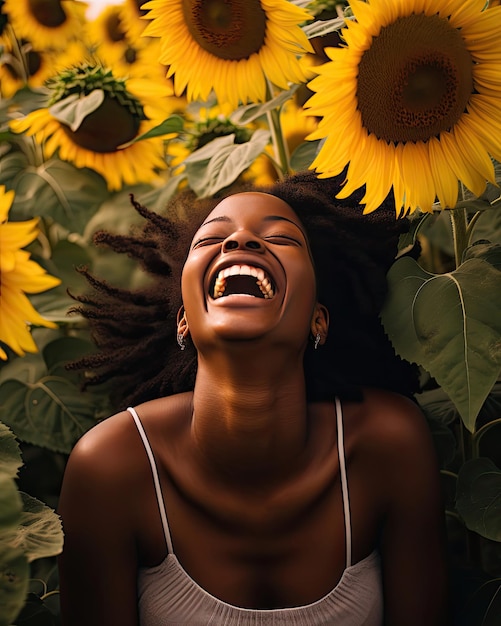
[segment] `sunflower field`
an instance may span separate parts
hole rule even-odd
[[[390,289],[381,319],[397,354],[421,367],[421,391],[417,398],[432,430],[441,467],[450,553],[453,606],[457,626],[499,626],[501,611],[501,56],[501,7],[497,0],[117,0],[90,14],[91,4],[75,0],[0,0],[0,626],[59,625],[57,557],[63,546],[62,526],[55,511],[67,456],[80,436],[112,411],[106,382],[82,390],[82,376],[65,366],[94,350],[84,318],[68,312],[87,285],[79,267],[118,286],[142,286],[146,277],[132,259],[124,259],[96,245],[93,235],[102,230],[125,234],[142,220],[129,201],[131,194],[151,210],[161,212],[169,200],[187,187],[202,199],[249,181],[262,186],[293,172],[313,168],[324,178],[346,172],[341,198],[365,186],[364,212],[374,212],[391,190],[395,198],[395,220],[407,215],[412,226],[388,275]],[[406,252],[420,249],[417,260]]]

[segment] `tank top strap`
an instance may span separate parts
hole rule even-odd
[[[132,415],[145,449],[151,468],[156,496],[161,520],[166,544],[168,553],[173,555],[173,549],[171,537],[164,500],[160,483],[158,470],[151,445],[141,421],[135,409],[128,406],[127,411]]]
[[[344,425],[341,401],[336,396],[335,401],[337,428],[338,451],[341,483],[344,515],[345,527],[346,553],[346,568],[352,566],[352,541],[351,516],[346,465],[346,460],[344,444]]]

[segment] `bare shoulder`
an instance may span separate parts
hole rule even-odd
[[[358,465],[374,484],[383,499],[391,499],[411,485],[436,483],[438,468],[435,450],[428,424],[418,404],[410,399],[388,391],[369,389],[364,392],[364,402],[347,406],[345,420],[347,435],[347,444]]]
[[[141,478],[141,468],[148,472],[149,468],[137,428],[130,412],[125,410],[106,418],[88,431],[77,443],[71,453],[66,470],[65,481],[75,481],[81,476],[89,486],[93,484],[101,487],[104,492],[111,484],[115,489],[119,484],[128,485]],[[188,393],[159,399],[139,405],[136,409],[145,428],[152,437],[161,436],[168,440],[171,432],[173,437],[186,412],[185,407],[189,402]]]
[[[423,445],[427,448],[431,441],[429,427],[419,405],[411,399],[389,391],[374,389],[366,389],[364,393],[364,401],[358,405],[351,405],[346,420],[347,429],[356,440],[358,445],[372,444],[384,451],[394,450],[395,446],[404,448]]]

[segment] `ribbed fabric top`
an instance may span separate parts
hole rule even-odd
[[[197,584],[184,569],[173,552],[171,536],[157,468],[152,449],[137,412],[132,408],[128,408],[136,424],[150,462],[160,515],[162,522],[168,554],[159,565],[149,568],[140,568],[138,576],[138,600],[141,626],[205,626],[209,624],[224,626],[270,626],[279,624],[293,626],[314,626],[328,624],[335,626],[383,626],[383,596],[379,555],[375,552],[356,564],[351,564],[351,519],[344,447],[344,434],[341,402],[336,398],[336,407],[339,459],[345,523],[346,545],[346,567],[338,585],[325,596],[312,604],[291,608],[260,610],[242,608],[224,602],[213,596]]]

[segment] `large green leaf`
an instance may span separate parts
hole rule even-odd
[[[479,258],[469,259],[453,272],[445,274],[432,274],[425,271],[412,258],[404,257],[394,263],[388,274],[389,292],[382,314],[383,324],[398,354],[409,361],[418,363],[430,373],[451,398],[457,407],[466,427],[473,433],[476,418],[486,398],[498,377],[501,366],[501,273],[491,264]]]
[[[29,562],[39,558],[55,556],[62,551],[63,543],[63,535],[61,519],[53,510],[37,499],[21,492],[23,508],[19,525],[11,541],[12,547],[21,549]]]
[[[13,624],[24,603],[28,589],[29,575],[29,564],[22,550],[13,548],[0,542],[0,626],[9,626]]]
[[[290,163],[292,170],[297,172],[307,170],[315,158],[318,151],[320,140],[314,141],[306,141],[300,144],[294,151],[291,156]]]
[[[20,448],[14,434],[6,425],[0,422],[0,475],[3,474],[11,478],[16,478],[19,468],[23,465]]]
[[[269,140],[269,132],[265,130],[256,130],[249,141],[242,144],[234,144],[235,134],[218,138],[193,153],[184,160],[189,185],[199,197],[208,197],[233,183],[242,172],[250,166],[263,151]]]
[[[53,376],[44,376],[32,385],[14,380],[7,380],[0,385],[0,414],[3,422],[10,426],[20,440],[58,452],[69,453],[78,438],[96,423],[96,398],[93,394],[81,392],[73,382],[65,378]]]
[[[9,185],[15,189],[16,195],[11,211],[11,218],[24,219],[35,216],[39,216],[51,218],[71,232],[83,233],[86,225],[90,218],[109,195],[105,180],[94,171],[86,168],[77,168],[70,163],[54,158],[37,167],[29,166],[17,173],[14,183]]]
[[[501,471],[490,459],[481,457],[466,462],[461,468],[458,476],[456,502],[457,508],[467,527],[490,540],[501,541]]]

